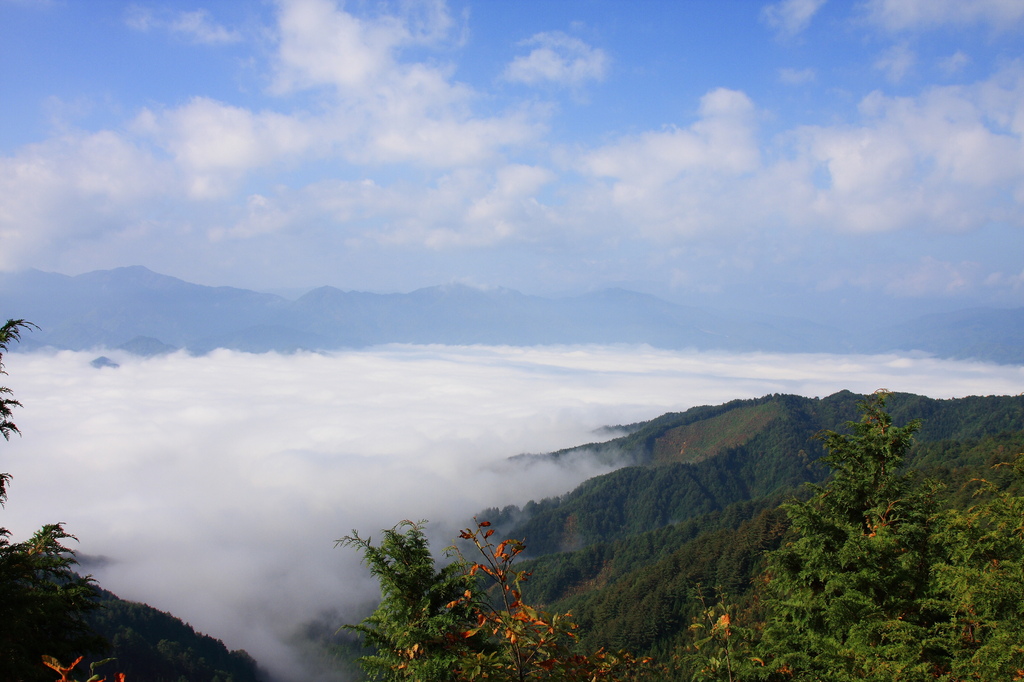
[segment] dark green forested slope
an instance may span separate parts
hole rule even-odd
[[[529,601],[544,604],[549,604],[595,591],[671,556],[683,548],[691,546],[694,541],[711,533],[734,534],[745,524],[762,513],[777,508],[783,500],[783,496],[771,496],[732,504],[720,511],[711,512],[677,523],[612,541],[595,543],[575,551],[549,554],[523,562],[524,569],[533,573],[525,586],[525,593]]]
[[[1024,396],[936,400],[881,391],[867,398],[845,392],[820,400],[777,395],[674,415],[631,427],[629,436],[595,448],[601,458],[617,450],[642,463],[587,482],[563,498],[487,512],[507,526],[535,529],[547,547],[577,543],[574,551],[547,551],[511,570],[508,565],[535,540],[525,533],[502,542],[486,540],[498,531],[482,520],[459,536],[485,559],[459,554],[466,589],[463,595],[438,608],[421,607],[438,585],[432,559],[409,563],[404,552],[384,553],[390,561],[377,572],[386,598],[367,625],[385,624],[400,636],[386,640],[386,679],[419,679],[409,671],[451,657],[436,679],[679,680],[946,682],[1024,678],[1024,417]],[[421,527],[397,536],[426,552]],[[466,642],[477,635],[485,638],[479,652]],[[459,605],[471,607],[467,615],[453,612]]]
[[[845,391],[818,400],[790,395],[773,395],[754,400],[737,400],[718,406],[701,406],[682,413],[669,413],[649,422],[631,427],[631,434],[605,443],[564,450],[549,456],[557,458],[585,450],[600,458],[623,457],[639,463],[589,480],[567,495],[515,507],[485,510],[478,516],[493,521],[507,536],[527,538],[531,555],[570,551],[604,541],[617,540],[727,508],[733,504],[791,491],[804,483],[821,481],[828,471],[814,463],[824,451],[814,434],[856,418],[857,403],[865,397]],[[889,404],[895,421],[925,420],[917,441],[968,440],[996,433],[1024,429],[1024,397],[972,397],[942,401],[911,394],[892,394]]]
[[[685,640],[687,628],[701,609],[694,592],[699,584],[710,602],[725,594],[752,608],[746,600],[763,567],[763,553],[778,546],[789,523],[778,505],[788,497],[806,495],[803,482],[822,482],[830,470],[814,461],[824,452],[816,433],[854,419],[863,397],[844,391],[820,400],[791,396],[771,396],[666,415],[644,424],[630,426],[630,435],[593,447],[602,456],[618,451],[642,463],[590,480],[563,497],[483,513],[480,518],[497,519],[505,535],[524,538],[534,558],[522,566],[534,573],[525,586],[525,599],[575,614],[587,645],[664,655]],[[891,394],[888,404],[896,424],[922,418],[923,424],[904,466],[920,470],[920,475],[944,483],[946,506],[964,507],[971,501],[967,481],[983,477],[1014,490],[1009,469],[990,469],[1024,450],[1024,397],[973,397],[951,400],[937,400],[910,394]]]
[[[164,682],[178,682],[183,679],[192,682],[256,682],[263,679],[255,660],[244,651],[229,651],[222,641],[195,631],[191,626],[172,615],[140,603],[122,600],[106,590],[98,590],[100,607],[88,615],[87,622],[96,632],[111,642],[111,649],[106,655],[118,659],[98,669],[100,672],[113,671],[124,673],[129,681]],[[80,668],[87,669],[88,660]]]
[[[550,605],[555,612],[571,612],[580,626],[584,645],[591,648],[623,649],[643,655],[654,654],[662,657],[681,641],[701,605],[695,598],[697,586],[702,586],[707,599],[716,599],[719,594],[741,599],[750,593],[754,578],[763,570],[764,552],[777,548],[788,525],[785,514],[776,507],[765,510],[734,529],[721,529],[703,533],[652,564],[640,566],[604,587],[569,596]]]

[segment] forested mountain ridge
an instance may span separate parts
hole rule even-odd
[[[527,561],[523,566],[533,574],[525,589],[529,598],[541,604],[556,604],[581,616],[581,623],[588,624],[589,605],[605,602],[622,589],[621,585],[631,586],[627,592],[638,594],[676,589],[666,575],[684,577],[683,596],[696,582],[721,587],[731,595],[749,590],[750,568],[763,551],[779,540],[788,524],[778,507],[789,498],[805,494],[798,486],[773,495],[734,503],[720,510],[610,541],[600,541],[574,551],[548,554]],[[1024,430],[1013,430],[968,440],[935,440],[915,446],[909,464],[951,487],[953,504],[968,506],[971,490],[959,486],[974,477],[992,479],[1011,491],[1019,488],[1004,469],[991,470],[991,463],[1011,461],[1017,453],[1024,453]],[[604,617],[600,629],[586,636],[601,638],[600,631],[629,630],[628,624],[616,625]],[[627,643],[599,638],[600,646],[627,647]],[[601,589],[622,580],[620,587],[601,594]],[[652,590],[642,586],[652,580],[661,586]],[[728,552],[708,550],[715,545],[728,547]],[[681,561],[691,566],[689,570],[680,569]]]
[[[231,651],[220,640],[196,631],[189,624],[170,614],[141,603],[123,600],[105,590],[97,589],[99,607],[88,614],[85,620],[91,628],[110,643],[111,647],[106,655],[117,659],[99,670],[115,669],[131,680],[151,682],[177,682],[181,680],[231,682],[260,682],[266,679],[255,660],[245,651]]]
[[[561,497],[481,512],[479,516],[493,521],[507,536],[527,538],[530,555],[572,550],[598,542],[615,540],[725,509],[734,504],[775,496],[806,483],[821,481],[828,471],[814,463],[824,453],[816,433],[854,419],[863,396],[843,391],[821,399],[777,394],[751,400],[737,400],[716,406],[700,406],[681,413],[669,413],[642,424],[631,425],[627,435],[604,442],[567,449],[539,457],[589,456],[604,461],[626,461],[634,464],[587,481]],[[947,440],[966,441],[997,433],[1024,429],[1024,396],[984,397],[938,400],[916,395],[897,393],[890,397],[891,412],[897,421],[923,419],[918,444]]]
[[[1024,527],[1024,396],[936,400],[881,391],[865,399],[845,392],[821,400],[777,395],[672,415],[628,428],[631,433],[608,445],[641,462],[586,483],[562,498],[483,513],[455,547],[462,573],[433,574],[421,526],[407,521],[384,532],[387,541],[376,547],[355,536],[382,585],[382,605],[358,629],[378,646],[376,655],[360,660],[391,679],[409,679],[406,669],[440,666],[434,679],[685,680],[842,681],[899,679],[917,682],[1020,679],[1024,676]],[[816,473],[818,484],[781,486],[762,495],[754,491],[787,454]],[[860,417],[816,432],[821,452],[793,451],[802,441],[793,424],[809,427],[824,414],[844,411],[852,398]],[[707,485],[738,464],[754,476],[745,498],[723,506],[724,496]],[[692,511],[689,517],[635,530],[627,524],[649,519],[649,499]],[[627,523],[625,529],[589,524],[594,537],[604,530],[612,538],[588,542],[580,531],[602,502]],[[551,545],[575,539],[578,550],[549,552],[511,568],[509,564],[538,537]],[[545,514],[554,520],[533,537],[522,530]],[[444,587],[437,609],[406,608],[432,600]],[[929,414],[933,427],[925,430],[918,414]],[[464,576],[464,583],[448,584],[449,575]],[[405,561],[413,548],[422,559]],[[499,529],[482,516],[500,518]],[[667,451],[669,462],[651,455]],[[566,672],[548,676],[557,665]]]
[[[533,558],[522,565],[532,576],[524,586],[524,598],[558,612],[571,611],[581,627],[582,640],[588,647],[667,656],[687,640],[687,628],[700,614],[696,591],[702,589],[711,601],[727,596],[743,601],[755,586],[755,576],[764,569],[764,554],[779,547],[790,523],[780,505],[787,499],[808,495],[803,483],[822,483],[831,471],[815,461],[826,451],[816,434],[853,420],[864,397],[844,391],[818,400],[782,394],[695,408],[626,427],[629,434],[609,441],[566,450],[540,457],[594,456],[600,458],[623,457],[634,464],[588,481],[562,497],[481,512],[479,518],[494,519],[502,536],[523,538]],[[992,463],[1012,461],[1024,448],[1024,396],[977,396],[945,400],[896,393],[887,400],[895,424],[923,420],[904,465],[947,486],[946,498],[954,508],[970,505],[968,481],[985,477],[1016,490],[1007,469],[990,470]]]

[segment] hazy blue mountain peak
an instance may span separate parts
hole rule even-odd
[[[1024,310],[975,309],[928,315],[856,337],[828,326],[792,317],[722,311],[669,302],[652,295],[615,287],[567,298],[545,298],[508,289],[454,282],[403,293],[378,294],[321,286],[292,301],[277,295],[230,287],[193,284],[137,265],[70,276],[33,270],[0,274],[0,311],[10,317],[28,319],[40,326],[27,343],[79,350],[106,347],[148,355],[184,348],[197,353],[221,347],[253,352],[356,348],[392,343],[531,345],[570,344],[643,344],[670,349],[784,352],[862,352],[921,351],[946,357],[975,358],[1006,362],[1024,362]]]

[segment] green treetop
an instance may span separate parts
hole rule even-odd
[[[785,506],[792,524],[792,539],[770,555],[766,599],[769,612],[760,649],[770,678],[812,680],[911,680],[1024,679],[1024,626],[1019,619],[1024,600],[1024,500],[986,488],[989,497],[967,511],[941,509],[939,485],[920,480],[900,468],[920,424],[915,421],[898,428],[885,411],[886,392],[879,392],[862,405],[862,419],[849,424],[851,435],[827,431],[822,437],[830,453],[823,460],[835,468],[834,476],[810,499]]]
[[[359,659],[360,665],[374,680],[413,680],[446,682],[452,679],[453,671],[462,652],[467,647],[462,634],[472,620],[472,606],[460,601],[473,582],[456,562],[436,569],[422,525],[407,520],[384,532],[379,545],[373,545],[370,538],[363,539],[354,531],[336,544],[359,549],[371,572],[380,582],[381,602],[377,609],[359,625],[345,626],[362,634],[365,645],[375,652]]]
[[[73,553],[63,542],[72,538],[59,523],[46,525],[25,542],[11,543],[8,529],[0,528],[0,680],[51,680],[53,674],[43,666],[43,656],[54,656],[69,661],[80,654],[102,649],[105,643],[91,632],[82,619],[84,612],[95,607],[95,593],[91,579],[78,576],[72,569],[76,564]],[[8,387],[0,387],[0,432],[6,439],[20,431],[12,420],[12,409],[21,406]],[[5,374],[2,359],[11,343],[18,340],[22,331],[33,326],[23,320],[8,320],[0,329],[0,374]],[[0,504],[6,501],[6,486],[10,479],[9,473],[0,473]]]

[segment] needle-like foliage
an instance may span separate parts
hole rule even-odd
[[[371,538],[364,539],[355,532],[337,541],[338,545],[356,548],[362,552],[364,561],[380,583],[381,602],[378,608],[360,624],[345,627],[362,634],[364,644],[375,651],[359,660],[361,666],[374,680],[413,680],[447,682],[454,679],[454,671],[464,650],[473,644],[462,635],[473,619],[473,604],[461,601],[469,591],[470,595],[473,582],[458,562],[436,568],[423,529],[424,523],[405,520],[392,528],[382,531],[381,543],[374,545]]]
[[[59,524],[47,524],[25,542],[11,543],[8,529],[0,527],[0,680],[50,680],[50,675],[41,662],[44,655],[65,659],[102,649],[106,643],[91,632],[82,619],[83,614],[96,606],[92,579],[78,576],[73,569],[76,564],[73,553],[64,543],[73,537]],[[12,419],[13,409],[21,405],[12,396],[12,390],[0,386],[0,433],[7,439],[19,431]],[[13,319],[0,326],[0,374],[4,374],[3,355],[11,343],[19,340],[21,332],[35,326],[21,319]],[[0,504],[6,501],[9,474],[1,473],[0,478]]]
[[[571,614],[552,614],[523,603],[520,588],[527,575],[511,565],[525,547],[521,541],[506,540],[496,545],[489,540],[493,532],[488,522],[479,522],[476,529],[465,529],[459,536],[473,548],[473,562],[453,548],[456,560],[436,570],[421,523],[405,521],[384,532],[379,546],[355,533],[337,542],[360,550],[373,575],[380,581],[382,599],[379,607],[359,625],[345,626],[363,634],[364,643],[376,651],[358,661],[372,679],[465,682],[484,679],[505,682],[544,680],[564,682],[621,682],[659,679],[660,670],[647,659],[638,660],[627,654],[614,655],[601,651],[584,654],[577,648]]]
[[[12,434],[20,433],[18,428],[13,421],[13,409],[21,406],[21,403],[12,397],[13,393],[11,389],[5,386],[0,386],[0,434],[8,441]],[[0,327],[0,375],[7,375],[3,363],[3,353],[7,352],[10,344],[19,341],[22,331],[35,326],[23,320],[19,319],[10,319]],[[6,473],[0,473],[0,507],[6,500],[6,486],[10,479],[10,475]]]
[[[866,680],[943,681],[1024,679],[1024,626],[1019,615],[1024,611],[1024,500],[983,482],[979,504],[968,509],[942,508],[941,485],[919,480],[901,468],[919,423],[896,427],[884,409],[886,394],[882,391],[863,404],[861,422],[850,423],[851,435],[828,431],[822,436],[830,453],[823,459],[836,469],[833,477],[807,501],[786,505],[792,525],[792,539],[769,557],[766,600],[769,612],[761,648],[770,677],[788,680]]]

